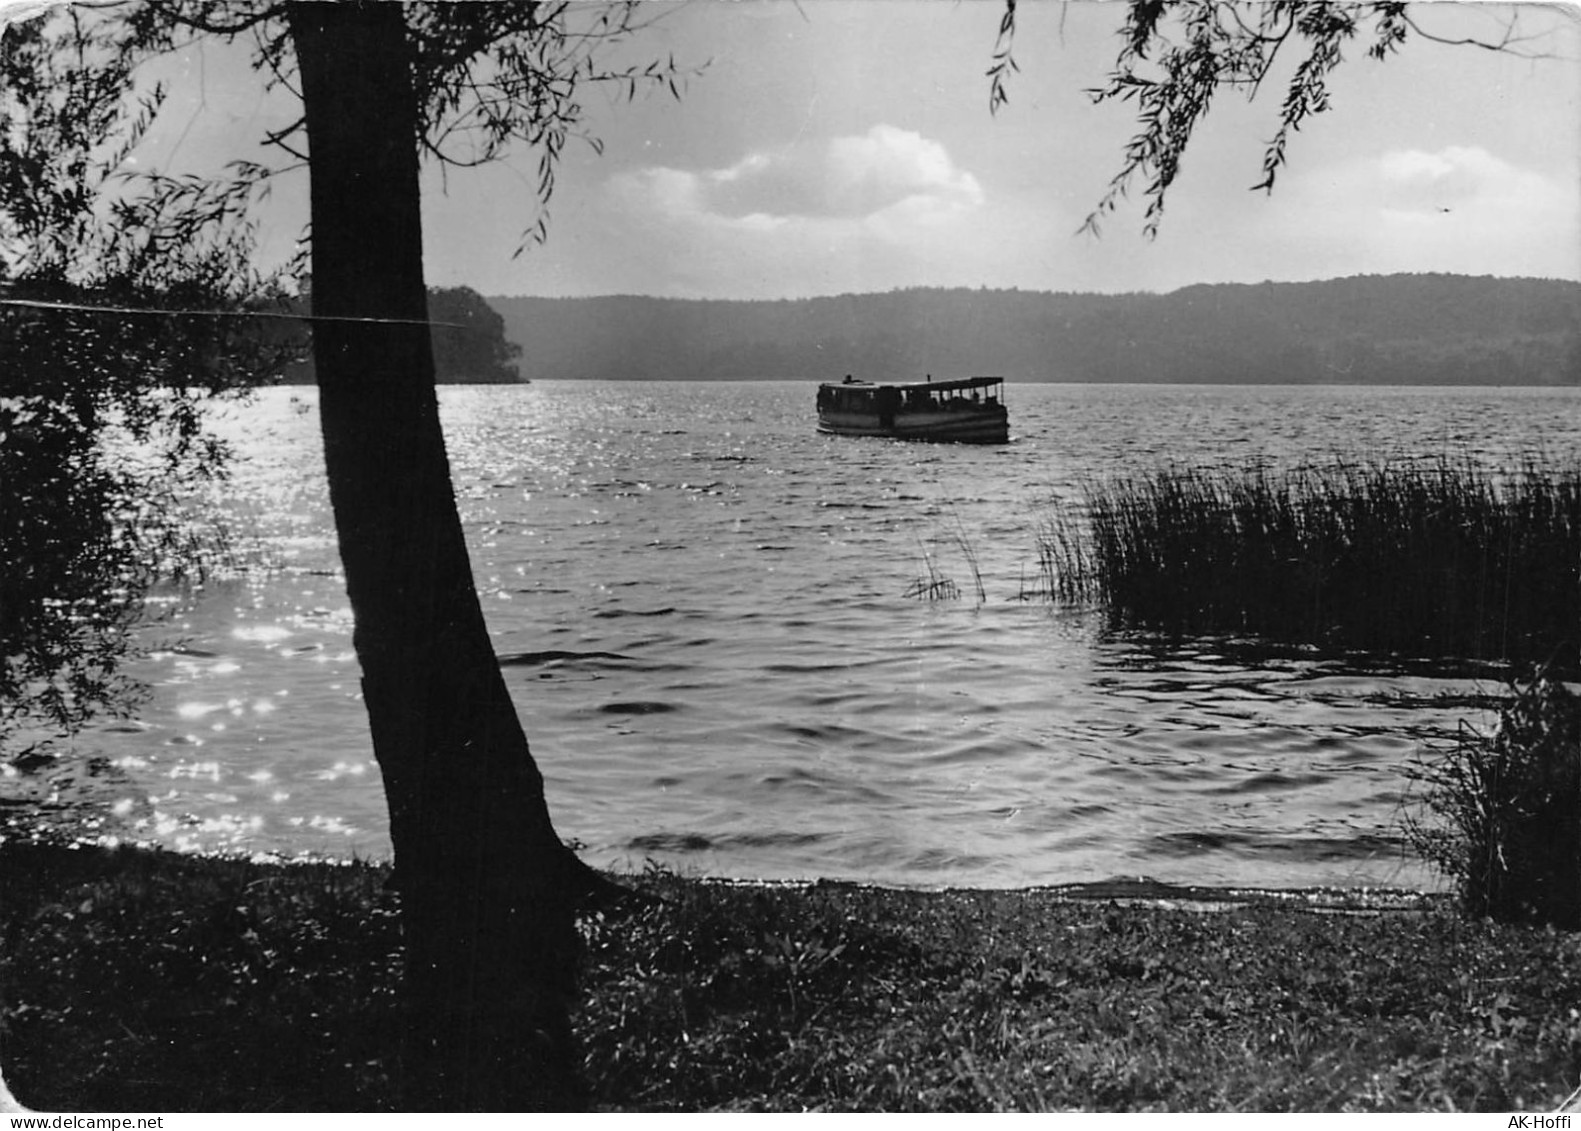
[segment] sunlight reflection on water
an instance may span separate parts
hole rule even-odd
[[[1183,882],[1269,885],[1429,883],[1400,845],[1401,764],[1469,712],[1434,696],[1476,691],[1474,681],[1203,642],[1179,644],[1105,635],[1093,614],[1017,599],[1037,577],[1035,530],[1045,500],[1073,496],[1082,477],[1145,470],[1162,461],[1281,463],[1444,450],[1444,436],[1478,436],[1479,456],[1577,443],[1577,391],[1011,386],[1012,445],[986,449],[822,438],[811,429],[812,384],[545,383],[519,388],[445,389],[443,400],[453,471],[491,631],[548,785],[558,827],[597,863],[639,866],[646,856],[708,874],[1008,886],[1143,874]],[[156,690],[139,726],[103,725],[78,739],[79,752],[109,757],[116,815],[131,833],[183,848],[382,855],[389,851],[379,772],[372,758],[322,476],[313,390],[274,390],[231,412],[226,427],[243,455],[224,500],[231,528],[273,566],[212,587],[150,630],[158,649],[142,668]],[[927,561],[961,585],[962,599],[932,603],[903,597]],[[961,539],[975,551],[987,599],[978,603]]]

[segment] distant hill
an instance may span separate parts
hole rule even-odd
[[[1581,282],[1432,275],[1357,276],[1321,282],[1197,285],[1166,294],[1099,295],[1002,290],[930,289],[781,301],[681,300],[626,296],[579,298],[490,297],[486,300],[503,317],[506,339],[521,346],[521,375],[535,379],[836,379],[848,373],[869,380],[917,379],[925,375],[1001,374],[1018,381],[1117,382],[1581,385]]]

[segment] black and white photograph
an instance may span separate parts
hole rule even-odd
[[[0,6],[0,1098],[11,1127],[202,1128],[204,1112],[1489,1113],[1565,1129],[1581,1098],[1581,9],[1571,4],[1358,0],[32,0]]]

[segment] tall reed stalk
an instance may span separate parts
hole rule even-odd
[[[987,599],[986,591],[981,572],[978,555],[963,522],[956,515],[956,528],[948,538],[960,552],[971,576],[978,603],[985,603]]]
[[[1167,468],[1124,480],[1086,483],[1082,508],[1058,510],[1038,534],[1042,582],[1056,601],[1102,603],[1115,622],[1178,631],[1259,635],[1279,640],[1381,650],[1421,656],[1551,662],[1555,671],[1576,672],[1581,626],[1581,463],[1529,457],[1513,470],[1499,471],[1462,459],[1337,464],[1292,470]]]

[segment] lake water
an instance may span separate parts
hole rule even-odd
[[[1105,633],[1098,614],[1019,599],[1037,580],[1036,528],[1051,498],[1072,498],[1082,477],[1137,473],[1167,462],[1238,465],[1463,452],[1494,461],[1535,448],[1573,452],[1581,442],[1581,390],[1010,386],[1011,445],[961,448],[825,437],[813,431],[813,383],[539,383],[522,387],[446,388],[441,395],[458,494],[491,631],[548,787],[556,826],[596,863],[639,868],[648,857],[690,872],[748,878],[834,877],[910,885],[1020,886],[1136,875],[1203,884],[1432,886],[1438,881],[1404,851],[1400,823],[1404,763],[1463,719],[1486,722],[1462,697],[1492,686],[1415,667]],[[188,849],[382,856],[389,851],[381,787],[368,740],[322,473],[314,391],[280,389],[226,410],[221,426],[242,454],[225,500],[232,530],[272,565],[213,586],[155,630],[163,647],[140,668],[155,690],[139,721],[101,724],[77,738],[77,754],[99,758],[93,784],[123,834]],[[931,601],[905,595],[929,567],[961,587],[959,599]],[[979,600],[962,542],[976,552],[985,598]]]

